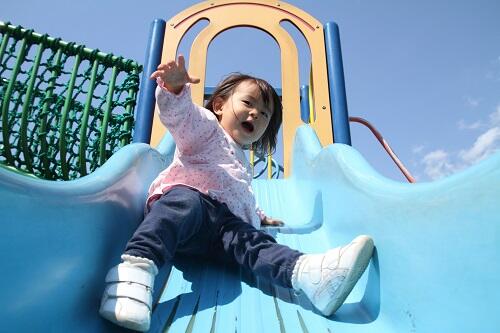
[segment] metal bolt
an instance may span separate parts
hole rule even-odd
[[[326,106],[322,106],[322,109],[325,110],[326,110]]]

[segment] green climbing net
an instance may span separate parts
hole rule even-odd
[[[0,165],[44,179],[55,180],[68,180],[75,179],[90,173],[100,166],[117,150],[132,141],[133,115],[139,84],[139,77],[142,67],[135,62],[70,43],[5,23],[0,22]]]

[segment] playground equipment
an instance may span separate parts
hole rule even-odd
[[[1,164],[11,165],[0,169],[0,217],[3,239],[0,246],[2,260],[0,314],[1,327],[11,331],[88,332],[121,332],[125,331],[99,318],[97,310],[107,270],[117,262],[124,245],[141,219],[146,190],[153,178],[168,165],[174,150],[173,140],[152,118],[154,83],[146,79],[162,58],[172,58],[184,33],[201,18],[210,20],[194,42],[190,54],[190,73],[202,78],[202,84],[193,87],[193,98],[199,103],[203,100],[206,51],[212,38],[231,27],[243,25],[258,28],[272,35],[280,46],[282,63],[282,93],[284,108],[284,179],[255,179],[254,190],[260,206],[271,216],[281,217],[288,225],[268,229],[279,241],[306,252],[319,252],[346,242],[360,233],[373,235],[377,248],[369,268],[340,310],[329,319],[318,314],[304,297],[251,276],[242,276],[238,270],[187,258],[161,270],[156,296],[151,332],[423,332],[494,331],[500,326],[497,311],[500,241],[499,225],[500,159],[499,153],[467,170],[436,182],[419,184],[398,183],[380,176],[350,144],[349,119],[346,106],[338,28],[333,22],[324,26],[302,10],[280,1],[218,1],[201,2],[166,21],[155,20],[143,74],[131,145],[131,118],[140,67],[124,60],[16,28],[0,25],[2,34],[0,44],[2,120]],[[279,22],[289,21],[303,33],[311,49],[313,90],[303,89],[300,98],[296,47]],[[27,71],[21,61],[1,60],[17,51],[17,59],[27,58],[29,47],[40,42],[39,50],[56,49],[51,57],[38,50]],[[71,72],[67,69],[68,85],[57,89],[58,65],[75,56]],[[95,102],[92,91],[96,89],[103,82],[100,102]],[[81,62],[92,64],[86,75],[78,74]],[[118,88],[117,77],[123,67],[124,83]],[[106,140],[110,124],[116,124],[110,135],[118,141]],[[38,72],[39,64],[49,62],[48,70]],[[15,38],[21,39],[21,46],[11,46]],[[111,66],[112,74],[106,74],[105,66]],[[47,74],[51,79],[36,81]],[[66,182],[46,179],[73,179]]]

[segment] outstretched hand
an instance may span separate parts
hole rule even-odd
[[[150,77],[150,79],[155,79],[159,78],[163,81],[164,87],[174,94],[178,94],[182,89],[186,83],[191,83],[195,84],[200,82],[200,79],[195,77],[191,77],[188,73],[185,67],[185,60],[183,55],[179,55],[177,61],[177,62],[173,60],[168,62],[165,64],[160,64],[157,69]]]
[[[283,226],[284,224],[284,222],[278,219],[274,219],[266,216],[264,220],[261,220],[261,225],[264,226]]]

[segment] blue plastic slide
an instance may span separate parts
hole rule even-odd
[[[496,332],[500,326],[498,311],[500,269],[500,153],[461,173],[432,183],[405,184],[386,179],[373,170],[354,148],[339,143],[322,148],[310,126],[302,126],[297,132],[293,155],[292,177],[282,180],[256,180],[253,187],[259,203],[269,215],[286,220],[286,227],[268,229],[280,242],[306,252],[321,252],[348,242],[359,234],[369,234],[375,239],[376,250],[369,267],[343,306],[329,319],[318,314],[305,297],[290,290],[275,287],[253,276],[242,275],[238,269],[200,261],[195,258],[184,258],[165,268],[157,281],[159,300],[154,310],[151,332],[288,332],[388,332]],[[2,225],[1,264],[0,331],[23,332],[120,332],[124,330],[102,320],[97,314],[106,271],[118,262],[123,247],[141,219],[147,187],[159,171],[169,164],[174,142],[167,136],[158,152],[143,144],[132,144],[119,151],[101,169],[76,181],[54,182],[32,179],[0,168],[0,217]]]

